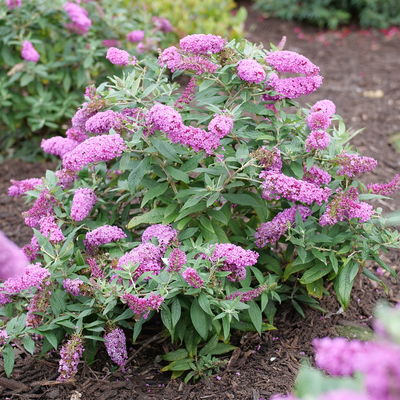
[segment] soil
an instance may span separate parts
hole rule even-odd
[[[340,308],[334,296],[321,299],[321,306],[327,310],[327,315],[312,309],[305,310],[305,320],[287,304],[280,307],[274,322],[277,330],[265,333],[260,337],[256,334],[234,332],[230,341],[239,348],[227,356],[228,367],[207,379],[185,385],[182,379],[171,380],[169,373],[161,373],[160,369],[166,364],[158,356],[176,348],[162,334],[160,326],[155,325],[144,332],[129,350],[130,354],[137,352],[129,368],[126,372],[113,371],[113,365],[105,358],[104,349],[100,349],[97,362],[89,366],[82,362],[74,379],[65,383],[57,383],[58,355],[51,353],[40,359],[38,355],[29,356],[17,342],[15,347],[16,363],[12,376],[7,380],[0,359],[0,399],[49,399],[74,400],[151,399],[176,400],[223,399],[252,400],[269,399],[273,394],[290,392],[303,358],[313,363],[312,338],[341,335],[364,339],[371,338],[372,311],[377,301],[382,298],[394,302],[400,298],[399,285],[387,276],[382,277],[390,289],[388,296],[374,283],[361,276],[356,281],[349,308],[343,313],[338,312]],[[265,18],[248,3],[243,3],[249,11],[247,23],[248,39],[253,42],[278,44],[283,35],[288,36],[285,49],[300,52],[321,68],[325,83],[318,91],[300,102],[305,105],[327,98],[333,101],[346,124],[355,130],[366,127],[352,142],[362,155],[376,158],[380,162],[374,172],[364,175],[364,183],[389,182],[400,169],[400,157],[389,137],[400,130],[400,97],[397,90],[400,86],[399,63],[400,37],[396,34],[392,36],[376,31],[361,34],[355,30],[340,37],[345,31],[320,33],[317,28],[297,23]],[[8,197],[6,193],[11,178],[17,180],[43,176],[46,169],[53,169],[56,164],[31,164],[10,160],[2,164],[0,179],[0,228],[15,242],[21,246],[29,242],[32,234],[30,228],[25,226],[20,213],[28,208],[22,200]],[[395,195],[394,201],[373,204],[389,212],[400,208],[400,195]],[[396,269],[399,264],[399,253],[394,251],[383,257],[385,261]],[[377,268],[371,263],[370,268]]]

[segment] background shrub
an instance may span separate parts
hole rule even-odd
[[[256,0],[256,6],[271,16],[289,20],[305,21],[323,27],[327,27],[331,29],[335,29],[341,24],[348,24],[353,18],[357,19],[363,28],[370,27],[381,28],[385,28],[391,25],[400,25],[400,3],[396,0],[307,0],[303,1],[291,0]]]
[[[53,130],[66,129],[61,125],[72,117],[81,100],[86,85],[100,83],[108,75],[116,73],[114,66],[105,58],[107,47],[118,44],[138,57],[143,53],[156,53],[157,46],[164,47],[176,40],[176,35],[164,31],[152,20],[152,16],[136,3],[130,2],[128,7],[124,7],[123,0],[110,0],[82,2],[79,6],[87,10],[91,24],[86,34],[71,31],[72,20],[64,7],[67,2],[59,0],[46,0],[28,1],[24,0],[20,7],[0,7],[0,113],[1,147],[3,151],[9,149],[22,139],[34,141]],[[38,62],[27,61],[21,58],[22,43],[27,40],[31,42],[40,56]],[[136,30],[143,30],[145,35],[137,50],[138,43],[133,43],[126,39],[126,34]],[[24,154],[32,157],[32,145]]]

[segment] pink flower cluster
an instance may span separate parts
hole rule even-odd
[[[97,201],[97,197],[93,189],[85,188],[80,188],[75,191],[72,204],[71,213],[71,218],[76,221],[82,221],[90,212]]]
[[[174,103],[174,107],[178,108],[183,109],[183,104],[189,104],[193,101],[195,94],[197,79],[195,78],[191,78],[186,88],[180,98],[175,101]]]
[[[22,45],[21,56],[24,60],[33,62],[35,63],[39,61],[40,57],[40,55],[34,47],[32,43],[26,40],[25,40]]]
[[[106,57],[112,64],[120,66],[137,65],[138,61],[135,56],[131,56],[127,51],[118,49],[119,48],[114,47],[110,47],[107,52]]]
[[[377,166],[377,162],[375,159],[368,157],[363,157],[356,154],[348,154],[345,150],[341,154],[337,155],[335,159],[332,162],[341,168],[337,171],[337,175],[347,175],[350,179],[362,173],[371,171]]]
[[[64,3],[64,8],[67,13],[72,21],[72,23],[67,23],[66,28],[73,32],[77,33],[79,35],[86,35],[92,23],[88,16],[88,11],[76,4],[71,2]]]
[[[85,105],[81,108],[79,108],[71,120],[72,126],[75,132],[70,134],[74,136],[73,137],[69,136],[68,137],[75,139],[73,140],[81,141],[74,137],[81,137],[79,138],[87,137],[87,134],[85,132],[85,125],[87,120],[91,117],[97,113],[98,112],[87,107],[87,104],[83,104]]]
[[[9,278],[4,282],[4,286],[8,294],[15,294],[33,287],[40,289],[43,285],[43,281],[51,275],[47,269],[41,267],[40,262],[35,264],[27,266],[22,275],[15,277]]]
[[[316,185],[319,186],[323,184],[328,185],[331,181],[331,177],[329,173],[317,167],[313,166],[307,171],[307,167],[305,165],[303,169],[304,174],[302,180]]]
[[[326,210],[319,220],[320,226],[333,225],[339,221],[343,221],[355,218],[360,220],[360,222],[365,222],[369,220],[374,212],[373,207],[367,203],[359,201],[357,191],[355,187],[350,187],[347,192],[339,191],[326,206]]]
[[[126,363],[128,358],[126,346],[126,337],[122,329],[118,328],[114,328],[109,334],[104,335],[105,343],[104,343],[108,354],[113,362],[117,364],[119,367],[123,367]]]
[[[372,192],[370,193],[377,194],[387,196],[392,194],[400,188],[400,175],[396,174],[393,180],[390,182],[386,184],[371,184],[367,185],[367,189]]]
[[[237,67],[237,71],[239,78],[250,83],[254,83],[256,84],[260,83],[265,80],[266,74],[263,67],[260,63],[255,60],[251,59],[244,59],[239,62]]]
[[[39,197],[35,202],[31,209],[27,211],[22,213],[22,215],[25,219],[26,225],[36,228],[39,223],[39,220],[43,217],[49,216],[50,215],[54,215],[53,205],[57,202],[53,195],[52,196],[46,188],[41,193]]]
[[[322,84],[322,78],[319,74],[320,69],[312,63],[305,57],[297,53],[289,51],[278,51],[274,52],[270,52],[266,57],[266,62],[272,66],[277,71],[281,73],[298,73],[305,74],[305,77],[287,78],[281,78],[275,73],[270,74],[266,82],[266,88],[271,89],[278,93],[275,100],[285,98],[293,99],[313,92]]]
[[[43,183],[42,179],[38,178],[30,178],[32,179],[27,179],[19,181],[14,180],[10,180],[12,186],[9,187],[8,191],[8,195],[11,196],[16,197],[20,197],[25,193],[28,191],[32,190],[36,187],[42,185],[43,185]]]
[[[167,133],[170,140],[174,143],[180,143],[188,147],[192,147],[194,151],[198,152],[203,149],[207,154],[212,155],[214,150],[220,146],[219,138],[213,132],[208,132],[202,129],[184,125],[181,116],[178,111],[169,106],[159,104],[155,104],[146,115],[146,122],[149,127],[151,133],[156,130],[160,130]]]
[[[9,8],[9,10],[12,10],[16,7],[21,7],[22,3],[22,0],[7,0],[6,3]]]
[[[112,110],[108,110],[103,112],[99,112],[88,119],[85,124],[85,130],[90,133],[99,135],[100,134],[105,134],[109,133],[112,128],[119,134],[123,126],[122,122],[123,118],[121,114]]]
[[[253,290],[249,291],[237,291],[226,297],[227,300],[233,300],[238,297],[241,296],[240,302],[248,302],[253,300],[259,296],[266,290],[268,289],[268,284],[264,284]]]
[[[131,42],[134,43],[135,43],[139,42],[143,40],[145,36],[145,32],[142,30],[137,30],[130,32],[126,35],[126,39]]]
[[[210,122],[208,126],[208,130],[212,133],[214,133],[218,138],[222,138],[231,133],[232,130],[234,125],[234,121],[233,116],[222,114],[224,115],[221,115],[215,114],[213,119]]]
[[[157,29],[165,33],[167,33],[171,32],[173,28],[171,22],[167,19],[163,17],[153,16],[152,19],[152,21]]]
[[[268,243],[273,244],[287,231],[289,224],[292,226],[295,226],[295,220],[296,212],[299,211],[304,223],[308,216],[312,215],[312,210],[308,207],[299,205],[291,208],[286,209],[276,215],[271,221],[261,224],[256,230],[255,237],[256,241],[256,245],[260,248],[265,247]]]
[[[319,150],[324,150],[328,147],[330,140],[328,133],[323,130],[314,130],[316,131],[312,131],[308,137],[305,142],[305,148],[307,152],[309,152]]]
[[[101,161],[109,161],[120,156],[127,146],[126,145],[123,138],[118,134],[108,135],[92,137],[79,144],[75,149],[65,155],[63,159],[63,167],[72,171],[78,171],[83,167],[89,164]]]
[[[327,115],[331,118],[335,113],[336,111],[336,107],[334,103],[332,101],[328,100],[320,100],[313,105],[310,110],[310,114],[317,113],[321,112]]]
[[[59,136],[48,139],[42,139],[41,147],[45,153],[54,155],[59,156],[62,160],[63,156],[73,150],[80,142]]]
[[[222,38],[221,36],[217,36],[210,34],[207,35],[203,34],[194,34],[185,37],[180,40],[180,45],[182,49],[190,53],[201,54],[206,54],[211,53],[213,54],[218,53],[224,48],[227,43],[226,39]]]
[[[121,44],[119,40],[115,39],[104,39],[102,42],[103,46],[108,48],[113,47],[119,47]]]
[[[135,314],[143,314],[143,318],[146,319],[151,310],[158,310],[165,299],[160,295],[153,293],[152,292],[148,298],[141,298],[135,295],[125,292],[121,297],[121,298]]]
[[[328,128],[331,122],[331,118],[325,113],[321,111],[322,112],[314,112],[309,114],[306,120],[308,125],[312,131],[315,131],[319,130],[324,131]]]
[[[104,271],[97,265],[96,260],[94,257],[91,257],[87,259],[86,262],[90,267],[91,271],[91,276],[95,278],[103,278],[104,280],[105,276]]]
[[[267,147],[263,146],[259,148],[252,153],[252,157],[256,158],[265,169],[263,172],[266,173],[266,172],[281,173],[282,167],[282,162],[280,150],[276,146],[271,150],[265,149]]]
[[[74,296],[82,295],[81,289],[81,285],[85,283],[78,278],[72,280],[68,278],[63,281],[63,286],[65,290]]]
[[[198,273],[194,268],[189,267],[183,271],[182,276],[189,285],[195,288],[200,288],[203,286],[204,282],[201,278]]]
[[[159,274],[161,270],[162,265],[161,260],[162,255],[160,249],[156,246],[151,243],[144,243],[146,244],[141,244],[120,258],[118,262],[118,269],[123,269],[123,266],[128,266],[130,262],[132,266],[138,265],[136,269],[133,273],[133,279],[138,279],[143,273],[153,271],[153,274]]]
[[[397,361],[400,356],[400,350],[398,346],[389,343],[379,342],[360,342],[356,340],[348,341],[343,338],[338,338],[332,339],[327,337],[322,339],[314,339],[313,342],[316,352],[316,362],[318,367],[328,371],[331,375],[338,376],[352,376],[357,372],[363,374],[366,389],[368,394],[375,400],[397,400],[400,392],[400,367]]]
[[[216,244],[215,250],[211,257],[211,262],[217,263],[222,261],[222,265],[218,267],[218,271],[229,271],[232,273],[226,277],[233,282],[237,280],[240,281],[246,278],[246,272],[245,268],[256,264],[259,254],[251,250],[245,250],[241,247],[228,243],[224,243],[220,244]]]
[[[183,251],[178,248],[174,248],[169,255],[168,259],[168,263],[167,272],[171,273],[175,272],[179,273],[181,269],[185,264],[187,259],[186,255]]]
[[[28,264],[28,261],[21,249],[4,235],[4,233],[0,230],[0,279],[6,279],[14,277],[23,274]]]
[[[293,178],[279,173],[261,172],[260,178],[264,178],[262,198],[269,200],[278,200],[283,197],[290,201],[299,201],[307,204],[311,204],[315,201],[320,206],[323,202],[327,202],[329,197],[331,194],[331,189],[326,187],[325,188],[321,188],[311,183]]]
[[[31,327],[35,328],[39,326],[43,319],[43,315],[37,313],[46,314],[50,304],[49,300],[51,295],[50,286],[51,282],[46,280],[45,284],[38,288],[38,290],[35,294],[30,300],[29,305],[27,309],[26,322],[26,327]]]
[[[43,236],[48,237],[49,235],[49,241],[53,243],[57,243],[65,239],[65,238],[61,230],[55,221],[55,217],[53,215],[49,215],[49,216],[42,217],[39,221],[40,231],[43,235]]]
[[[82,357],[83,349],[83,337],[79,334],[73,334],[68,342],[61,348],[60,352],[59,371],[60,375],[56,380],[63,382],[71,378],[76,374],[80,358]]]
[[[155,224],[150,226],[146,228],[142,235],[142,243],[146,243],[150,241],[151,242],[153,238],[157,238],[158,242],[158,246],[161,252],[164,254],[167,248],[173,244],[178,244],[177,231],[171,228],[170,225]]]
[[[1,329],[3,330],[0,330],[0,346],[2,346],[6,344],[8,337],[8,335],[5,329]]]
[[[86,238],[84,239],[84,243],[89,254],[90,253],[95,253],[101,245],[102,245],[125,238],[127,237],[121,228],[114,226],[104,225],[86,234]]]

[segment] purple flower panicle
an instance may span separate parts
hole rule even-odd
[[[72,23],[67,23],[66,28],[75,33],[79,35],[86,35],[92,23],[88,15],[88,11],[76,4],[71,2],[64,3],[64,8],[67,13],[72,21]]]
[[[13,185],[9,187],[8,191],[8,195],[14,197],[20,197],[25,193],[28,191],[32,190],[36,187],[42,185],[43,185],[43,183],[42,179],[38,178],[30,178],[32,179],[27,179],[19,181],[14,180],[10,180],[10,183]]]
[[[153,293],[152,292],[147,299],[142,297],[142,298],[132,294],[125,292],[121,297],[121,298],[135,314],[143,314],[143,318],[146,319],[151,310],[158,310],[165,299],[160,295]]]
[[[145,32],[142,30],[137,30],[130,32],[126,35],[126,39],[129,41],[133,43],[137,43],[142,41],[143,40],[145,36]]]
[[[233,300],[238,297],[241,296],[240,302],[246,302],[254,300],[256,298],[261,295],[264,291],[268,289],[268,284],[263,284],[257,288],[250,291],[245,291],[247,292],[241,291],[237,291],[226,297],[227,300]]]
[[[35,202],[31,209],[27,211],[22,213],[22,215],[25,219],[26,225],[36,228],[39,223],[40,219],[47,216],[54,215],[54,211],[53,207],[54,207],[56,201],[53,195],[52,196],[46,188],[41,193],[39,197]]]
[[[80,334],[72,334],[71,339],[61,348],[60,353],[61,358],[59,364],[59,371],[60,375],[56,380],[63,382],[71,378],[76,374],[80,358],[82,357],[83,349],[83,338]]]
[[[167,33],[171,32],[173,28],[171,22],[167,19],[163,17],[153,16],[152,19],[152,21],[157,29],[165,33]]]
[[[8,294],[15,294],[33,287],[40,289],[43,285],[43,280],[51,276],[50,272],[46,269],[41,267],[40,262],[35,264],[27,266],[22,275],[16,277],[12,277],[8,279],[4,282],[4,286]]]
[[[212,120],[210,122],[208,126],[208,130],[219,138],[222,138],[229,134],[232,130],[234,125],[234,120],[232,116],[228,115],[220,115],[216,114]]]
[[[266,74],[263,67],[260,63],[255,60],[251,59],[244,59],[239,62],[237,69],[239,78],[250,83],[254,83],[258,84],[265,80]]]
[[[196,84],[197,82],[197,78],[191,78],[181,97],[174,102],[174,107],[178,108],[183,109],[183,104],[189,104],[194,100],[195,94],[195,90],[197,86]]]
[[[308,125],[312,131],[315,131],[320,130],[325,131],[329,126],[331,122],[331,119],[328,114],[327,114],[323,112],[314,112],[309,114],[306,120]]]
[[[346,175],[351,178],[352,178],[362,173],[371,171],[377,166],[377,162],[375,159],[368,157],[363,157],[356,154],[348,154],[345,150],[341,154],[337,155],[333,162],[334,164],[339,166],[340,168],[337,173],[337,175]]]
[[[158,238],[158,246],[163,254],[167,248],[173,244],[178,244],[177,234],[178,234],[176,230],[171,228],[170,225],[155,224],[150,226],[146,228],[142,235],[142,243],[146,243],[152,240],[152,238]]]
[[[76,221],[82,221],[90,212],[97,201],[97,197],[93,189],[85,188],[78,188],[75,192],[73,199],[71,211],[71,218]]]
[[[26,40],[25,40],[22,45],[21,56],[24,60],[33,62],[35,63],[39,61],[40,57],[40,55],[34,47],[32,43]]]
[[[83,285],[85,283],[78,278],[72,280],[68,278],[63,281],[63,286],[65,290],[74,296],[82,295],[83,294],[81,291],[81,285]]]
[[[203,286],[204,282],[200,277],[195,269],[189,267],[184,271],[183,271],[182,275],[186,282],[191,286],[195,288],[200,288]]]
[[[170,254],[168,259],[168,263],[167,272],[171,273],[175,272],[179,273],[181,269],[185,264],[187,259],[186,260],[186,255],[183,251],[178,248],[175,248]]]
[[[128,358],[126,346],[126,337],[122,329],[116,328],[104,336],[105,342],[105,346],[108,354],[113,362],[117,364],[119,367],[123,367],[126,363]]]
[[[6,3],[9,8],[9,10],[12,10],[16,7],[21,7],[22,3],[22,0],[7,0]]]
[[[198,54],[206,54],[213,53],[211,54],[219,53],[225,46],[227,42],[221,36],[217,36],[210,34],[207,35],[203,34],[194,34],[185,37],[180,40],[180,45],[182,49],[188,52]]]
[[[136,65],[138,61],[135,57],[130,55],[127,51],[118,49],[119,48],[114,47],[110,47],[107,52],[106,59],[108,59],[112,64],[120,66]]]
[[[55,221],[55,217],[53,215],[49,215],[49,216],[42,217],[39,221],[40,231],[41,232],[43,236],[48,237],[49,235],[49,241],[53,243],[57,243],[63,241],[65,238],[61,230]]]
[[[21,249],[17,245],[7,238],[7,236],[0,230],[0,279],[6,279],[11,278],[14,276],[21,276],[25,271],[28,264],[28,260]]]
[[[312,131],[308,137],[305,142],[305,148],[307,152],[309,152],[319,150],[325,150],[328,146],[330,142],[330,138],[328,134],[328,133],[323,130],[314,130],[316,131]]]
[[[104,39],[102,42],[103,46],[108,48],[113,47],[119,47],[121,44],[119,40],[117,39]]]
[[[318,186],[322,185],[323,184],[328,185],[331,181],[331,177],[329,173],[317,167],[313,166],[307,171],[307,167],[305,165],[303,169],[304,174],[302,179],[307,182],[312,183]]]
[[[54,155],[59,156],[62,160],[63,156],[73,150],[80,142],[59,136],[56,136],[49,139],[42,139],[41,147],[45,153]]]
[[[327,115],[331,118],[335,113],[336,111],[336,107],[334,103],[332,101],[328,100],[320,100],[313,105],[310,110],[310,114],[314,113],[321,112]]]
[[[99,112],[93,116],[88,119],[85,124],[85,130],[90,133],[99,135],[100,134],[105,134],[109,133],[112,128],[118,133],[120,133],[122,126],[122,122],[123,118],[121,114],[112,110],[108,110],[104,112]]]
[[[256,241],[256,245],[260,248],[264,247],[268,244],[274,244],[287,230],[290,223],[291,226],[295,226],[295,219],[296,213],[298,210],[304,223],[308,216],[312,215],[312,211],[306,206],[299,205],[288,209],[286,209],[276,215],[271,221],[261,224],[256,230],[255,237]]]
[[[67,136],[72,139],[82,142],[87,138],[87,134],[85,132],[85,125],[87,120],[98,112],[96,111],[84,106],[84,107],[78,109],[71,120],[72,126],[75,132],[71,132],[69,136],[67,130]],[[78,140],[78,136],[80,139],[82,140]]]
[[[367,189],[372,192],[371,193],[380,195],[387,196],[392,194],[400,188],[400,175],[396,174],[394,178],[391,182],[384,184],[371,184],[367,185]]]
[[[127,237],[121,228],[114,226],[104,225],[86,234],[86,238],[84,239],[84,243],[88,252],[93,253],[97,251],[100,246],[108,243],[122,239]]]
[[[315,75],[319,74],[320,68],[315,65],[308,59],[304,56],[300,54],[290,51],[277,51],[268,53],[265,59],[268,64],[278,71],[282,73],[300,73],[308,75]]]

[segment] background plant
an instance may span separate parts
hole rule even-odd
[[[348,341],[344,338],[332,338],[314,339],[313,343],[316,351],[316,363],[320,370],[312,369],[307,365],[303,365],[297,378],[294,392],[296,396],[273,396],[274,400],[282,399],[293,400],[301,399],[314,400],[327,400],[352,399],[357,400],[398,399],[400,392],[399,379],[400,371],[396,360],[400,352],[399,343],[399,335],[400,313],[398,307],[392,307],[381,304],[376,308],[375,331],[376,337],[375,341],[362,342],[355,340]],[[329,372],[333,376],[327,377],[322,371]]]
[[[256,0],[257,7],[271,16],[289,20],[305,21],[323,27],[327,27],[331,29],[336,29],[339,25],[351,23],[352,19],[356,19],[363,28],[371,27],[380,28],[386,28],[392,25],[399,25],[400,21],[400,4],[395,0],[386,0],[382,1],[376,0],[311,0],[303,2],[299,2],[295,0]]]
[[[283,42],[269,52],[248,42],[238,43],[211,35],[191,35],[181,40],[179,49],[173,46],[163,51],[158,63],[149,57],[139,61],[115,48],[110,48],[106,57],[121,65],[134,64],[132,71],[86,90],[86,101],[75,114],[66,136],[43,140],[42,149],[63,159],[57,171],[47,171],[46,177],[12,183],[9,194],[15,196],[25,195],[35,204],[24,215],[26,224],[35,229],[31,243],[23,250],[33,264],[22,277],[6,281],[1,296],[4,314],[11,318],[6,327],[8,341],[21,336],[31,350],[30,334],[37,333],[45,337],[42,353],[58,347],[68,334],[62,350],[61,380],[75,373],[73,361],[80,358],[83,340],[86,360],[93,361],[98,343],[105,341],[108,352],[117,365],[124,366],[129,358],[116,344],[122,342],[120,326],[135,340],[147,320],[158,315],[173,341],[183,347],[165,356],[174,377],[190,370],[185,379],[202,376],[205,369],[221,365],[211,357],[233,349],[229,341],[231,329],[260,332],[271,329],[277,302],[288,300],[302,314],[304,304],[321,310],[317,299],[324,295],[326,283],[331,282],[342,308],[347,308],[355,278],[360,272],[381,283],[365,266],[366,260],[374,260],[395,276],[395,272],[379,258],[379,252],[399,245],[398,232],[386,227],[386,219],[362,200],[385,197],[399,187],[400,177],[387,184],[363,185],[357,176],[376,167],[376,161],[351,151],[349,135],[332,102],[324,100],[302,110],[293,99],[316,90],[323,81],[318,68],[302,55],[282,50]],[[177,84],[169,82],[165,75],[166,68],[176,75],[186,74],[191,78],[183,93],[177,92]],[[7,375],[12,371],[11,356],[7,356]],[[301,75],[293,78],[281,77],[288,72]],[[329,128],[333,119],[338,121],[338,127]]]
[[[117,73],[114,67],[105,57],[107,47],[121,45],[135,55],[151,53],[155,55],[158,47],[168,45],[176,41],[176,35],[170,32],[172,28],[162,24],[137,3],[131,3],[125,8],[122,0],[105,0],[100,3],[94,1],[84,2],[79,6],[74,3],[64,1],[37,0],[39,1],[22,1],[20,6],[1,7],[0,16],[0,104],[1,144],[2,150],[10,150],[23,139],[35,142],[34,147],[38,144],[37,137],[42,137],[52,131],[60,130],[62,125],[71,118],[80,102],[85,87],[89,84],[99,84],[108,75]],[[30,61],[23,57],[21,49],[25,41],[32,43],[40,58]],[[28,159],[32,159],[32,145],[21,153]],[[83,24],[81,28],[72,21],[69,12],[79,23],[79,18],[83,18]],[[127,38],[128,33],[141,31],[142,35],[132,35]],[[73,4],[69,10],[64,8],[66,4]]]

